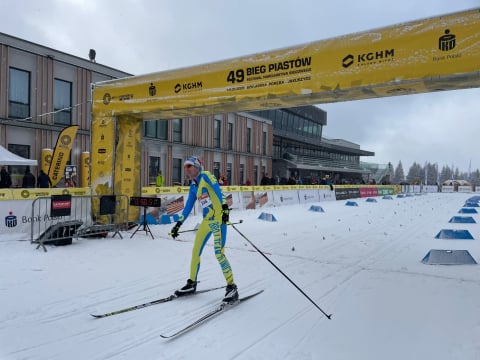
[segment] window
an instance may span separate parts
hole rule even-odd
[[[148,120],[144,121],[144,136],[152,138],[162,139],[163,140],[167,140],[168,136],[168,121],[164,120]]]
[[[58,79],[55,79],[54,82],[54,123],[58,125],[71,125],[72,113],[72,83]]]
[[[215,120],[214,127],[214,148],[220,148],[221,146],[221,121],[219,120]]]
[[[247,147],[246,151],[250,153],[251,151],[251,142],[252,130],[251,128],[247,128],[247,140],[246,138],[247,143]]]
[[[253,185],[257,185],[258,183],[258,165],[255,165],[254,168],[254,174]]]
[[[245,169],[244,171],[245,166],[244,164],[240,164],[240,171],[239,178],[240,184],[244,184],[245,180]]]
[[[182,170],[183,168],[182,163],[182,159],[174,158],[173,157],[172,177],[173,185],[175,186],[182,185]]]
[[[226,176],[228,186],[229,185],[233,185],[232,182],[232,163],[227,163]]]
[[[9,117],[14,118],[19,118],[24,119],[30,117],[30,72],[14,68],[9,68]]]
[[[144,121],[144,136],[148,137],[152,137],[152,138],[156,137],[156,121],[149,120],[151,121]]]
[[[172,119],[173,129],[173,141],[176,142],[182,142],[182,119],[174,119],[173,121]]]
[[[233,123],[228,123],[228,150],[232,150],[233,148]]]
[[[158,120],[156,121],[157,129],[157,137],[158,139],[167,140],[168,138],[168,121],[164,120]]]
[[[149,159],[149,164],[148,183],[149,185],[156,184],[156,177],[158,174],[160,170],[161,159],[158,157],[150,156]]]
[[[214,162],[213,165],[213,174],[218,180],[220,176],[220,162]]]
[[[263,155],[266,155],[267,153],[267,132],[264,131],[263,133],[262,140],[262,147]]]

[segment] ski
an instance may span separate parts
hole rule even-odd
[[[169,302],[175,299],[179,298],[190,297],[194,295],[208,292],[224,288],[224,286],[219,286],[221,287],[217,287],[201,290],[197,290],[194,294],[186,296],[182,296],[180,297],[174,294],[170,295],[170,296],[152,301],[145,303],[129,307],[111,312],[102,314],[89,314],[95,318],[102,318],[136,310],[151,306],[162,303]]]
[[[172,339],[181,335],[195,328],[216,316],[225,311],[258,295],[262,293],[265,290],[261,290],[257,292],[247,296],[241,298],[237,301],[233,303],[229,303],[223,302],[215,307],[214,309],[208,312],[201,317],[186,326],[175,332],[169,335],[165,335],[161,334],[160,336],[165,339]]]

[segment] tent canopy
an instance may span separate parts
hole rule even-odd
[[[37,160],[35,160],[27,159],[12,153],[0,145],[0,165],[17,165],[32,166],[36,166],[38,165]]]
[[[465,180],[454,179],[452,180],[447,180],[442,183],[442,185],[451,186],[459,185],[460,186],[470,186],[471,184],[471,183]]]

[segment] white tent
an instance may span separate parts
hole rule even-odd
[[[38,165],[37,160],[35,160],[27,159],[17,155],[10,152],[2,146],[0,144],[0,165],[19,165],[32,166],[36,166]]]

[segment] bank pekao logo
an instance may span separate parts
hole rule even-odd
[[[5,226],[10,228],[13,227],[17,226],[17,218],[15,215],[14,216],[12,211],[9,211],[9,215],[5,217]]]
[[[30,194],[31,193],[27,190],[23,190],[22,192],[21,190],[21,196],[24,198],[29,198]]]
[[[450,34],[450,30],[445,28],[444,35],[440,36],[438,40],[438,44],[439,50],[444,51],[449,51],[454,49],[456,45],[456,35],[452,34]]]
[[[149,87],[149,95],[151,96],[155,96],[156,94],[156,88],[152,82]]]
[[[111,99],[111,95],[109,93],[105,93],[103,97],[103,103],[104,105],[108,105],[110,103]]]

